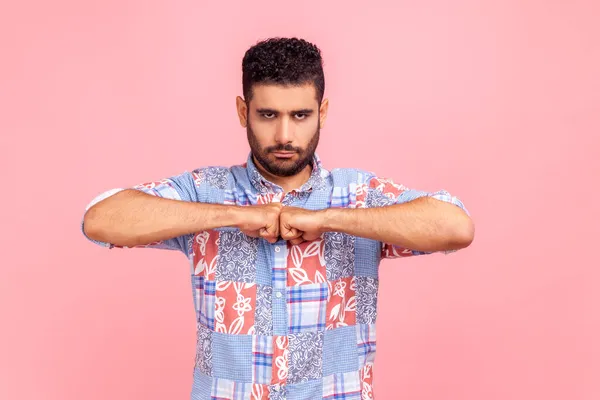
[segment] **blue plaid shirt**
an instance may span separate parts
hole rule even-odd
[[[263,239],[248,237],[233,227],[195,233],[137,247],[145,247],[178,250],[184,253],[189,261],[197,323],[197,349],[191,398],[199,400],[256,400],[373,399],[373,368],[376,346],[376,326],[379,265],[382,259],[430,254],[337,232],[328,232],[317,240],[294,245],[282,240],[272,244]],[[206,167],[161,180],[131,187],[151,195],[183,201],[246,206],[274,202],[314,210],[332,207],[362,208],[379,207],[406,202],[426,196],[452,203],[466,211],[461,201],[444,190],[432,193],[409,189],[392,181],[358,169],[324,169],[315,154],[311,176],[303,186],[288,193],[262,176],[249,156],[246,164],[230,167]],[[112,189],[93,199],[86,210],[99,201],[124,189]],[[91,240],[97,244],[111,248],[120,246]]]

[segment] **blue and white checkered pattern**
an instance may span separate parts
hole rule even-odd
[[[365,364],[374,362],[376,351],[376,324],[356,324],[357,337],[358,341],[359,367],[362,368]]]
[[[351,372],[328,375],[323,378],[323,399],[332,400],[361,400],[361,389],[359,372],[355,371],[356,372]]]
[[[197,400],[264,400],[267,391],[271,400],[360,399],[360,372],[366,365],[368,370],[375,359],[375,324],[379,267],[382,257],[431,254],[407,249],[394,248],[387,244],[359,237],[341,238],[337,234],[325,237],[327,279],[344,276],[355,276],[357,324],[326,330],[328,284],[319,282],[287,287],[289,246],[283,239],[274,244],[259,239],[257,246],[236,254],[225,250],[218,242],[220,262],[216,275],[195,275],[192,247],[194,235],[184,235],[176,238],[137,247],[157,248],[182,251],[190,261],[192,273],[192,289],[198,322],[197,358],[191,398]],[[180,201],[249,206],[265,200],[275,193],[284,192],[282,188],[266,180],[260,173],[250,154],[246,164],[232,167],[206,167],[161,180],[130,187],[151,195]],[[355,208],[407,202],[423,196],[427,196],[456,205],[468,213],[462,202],[443,190],[433,193],[407,189],[391,197],[375,174],[357,169],[335,169],[328,171],[322,168],[319,158],[315,156],[312,173],[308,181],[294,193],[280,197],[283,204],[313,210],[335,207]],[[256,308],[246,313],[249,329],[247,334],[228,334],[215,331],[216,281],[241,281],[256,285],[260,299],[243,299]],[[117,188],[102,193],[88,204],[86,211],[99,202],[125,189]],[[228,268],[239,266],[239,254],[251,254],[253,261],[237,271]],[[227,237],[233,237],[240,232],[236,228],[222,227],[214,230],[231,233]],[[288,349],[278,340],[279,348],[274,348],[274,337],[285,337]],[[87,238],[96,244],[110,248],[121,247]],[[228,305],[226,312],[237,312],[232,305]],[[274,371],[280,381],[274,385]]]
[[[273,292],[272,300],[273,310],[273,334],[281,336],[287,335],[288,331],[288,307],[286,301],[287,269],[288,248],[286,242],[282,240],[270,246],[270,251],[273,262],[271,268],[271,272]]]
[[[287,242],[283,241],[280,241],[274,244],[273,249],[274,264],[272,270],[273,274],[272,279],[272,283],[274,288],[282,289],[286,287],[287,279],[287,263],[288,253]]]
[[[214,378],[211,396],[211,400],[246,400],[250,398],[252,387],[252,383],[239,382],[223,379]]]
[[[350,325],[324,331],[323,358],[323,375],[329,375],[334,373],[349,372],[359,370],[359,361],[357,358],[357,333],[356,326]]]
[[[200,311],[203,307],[204,295],[204,276],[196,276],[192,275],[193,298],[194,300],[197,321],[200,321],[201,317]]]
[[[285,399],[288,400],[295,400],[322,399],[323,383],[321,379],[314,379],[295,384],[290,384],[286,385],[287,391]]]
[[[215,322],[214,316],[215,312],[216,285],[215,281],[204,280],[204,278],[200,278],[200,286],[203,287],[203,290],[199,290],[197,296],[199,296],[200,310],[199,316],[200,316],[199,322],[209,328],[214,330]]]
[[[212,337],[212,362],[213,376],[239,382],[251,382],[253,374],[253,336],[240,334],[238,335],[213,332]]]
[[[356,198],[355,194],[351,194],[351,193],[348,187],[335,187],[332,194],[331,201],[331,207],[347,207],[351,204],[356,204]]]
[[[273,336],[254,335],[253,340],[253,382],[264,384],[268,384],[271,382],[273,357]]]
[[[288,303],[290,320],[289,329],[289,333],[297,333],[311,331],[320,331],[325,329],[326,317],[326,311],[328,292],[328,287],[326,283],[318,284],[301,285],[288,287]]]

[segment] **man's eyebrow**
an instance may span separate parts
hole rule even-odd
[[[294,110],[290,111],[291,116],[292,115],[299,114],[310,114],[314,113],[314,109],[300,109],[298,110]],[[256,110],[257,113],[272,114],[279,114],[280,112],[276,110],[268,108],[260,108]]]

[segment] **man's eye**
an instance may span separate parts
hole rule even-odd
[[[273,113],[262,113],[262,116],[267,119],[271,119],[275,117],[275,114]]]
[[[305,119],[307,116],[308,115],[303,113],[299,113],[295,115],[296,119],[301,120]]]

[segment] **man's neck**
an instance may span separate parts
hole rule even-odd
[[[283,188],[284,192],[287,193],[295,189],[299,189],[302,185],[308,181],[311,175],[312,171],[312,163],[310,163],[300,172],[295,175],[287,177],[283,177],[272,174],[265,170],[262,166],[257,160],[253,158],[256,167],[263,176],[264,178],[277,185]]]

